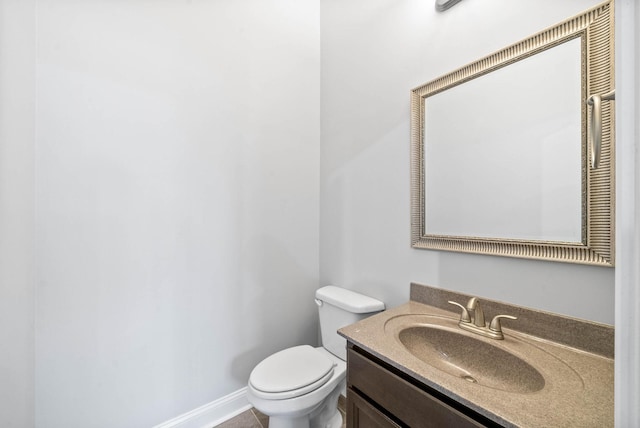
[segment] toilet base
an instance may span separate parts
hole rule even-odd
[[[310,418],[310,428],[341,428],[342,424],[342,416],[338,409],[338,403],[339,397],[342,391],[342,386],[347,383],[344,379],[331,393],[320,407],[311,414]]]
[[[269,416],[269,428],[310,428],[308,415],[296,418],[289,418],[278,416]]]
[[[325,426],[327,428],[341,428],[343,424],[343,419],[341,414],[338,410],[333,416],[327,423]]]
[[[312,426],[308,416],[305,416],[297,418],[286,418],[275,416],[271,416],[269,419],[269,428],[341,428],[343,423],[343,419],[340,412],[336,411],[325,424],[319,425],[317,419],[315,425]]]
[[[346,381],[342,380],[333,390],[330,394],[317,409],[313,410],[310,414],[294,417],[288,417],[284,415],[275,415],[269,417],[269,428],[341,428],[343,421],[342,415],[338,409],[338,400]]]

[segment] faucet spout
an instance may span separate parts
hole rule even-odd
[[[473,312],[473,322],[475,326],[484,328],[486,325],[483,309],[481,307],[479,301],[476,297],[472,297],[467,304],[467,310]]]
[[[480,305],[479,301],[475,296],[469,299],[466,307],[454,301],[449,301],[449,303],[458,306],[462,311],[458,324],[460,328],[490,338],[500,340],[504,340],[504,335],[502,331],[500,320],[503,319],[517,319],[516,317],[508,315],[498,315],[494,316],[489,326],[486,324],[483,310]],[[474,313],[472,318],[469,313]]]

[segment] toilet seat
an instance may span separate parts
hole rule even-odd
[[[312,391],[322,386],[332,377],[335,363],[327,356],[308,345],[302,345],[283,350],[268,357],[256,366],[251,373],[249,381],[255,395],[265,399],[276,400],[294,398]]]

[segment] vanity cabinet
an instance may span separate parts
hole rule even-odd
[[[498,427],[500,426],[473,411],[446,397],[357,347],[349,342],[347,356],[347,428],[383,428],[400,427],[423,428],[445,428]]]

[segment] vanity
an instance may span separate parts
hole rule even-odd
[[[418,284],[411,284],[410,302],[338,330],[348,342],[347,397],[347,427],[614,427],[614,358],[614,327],[485,299],[476,299],[472,296]],[[477,316],[486,317],[487,336],[474,330]],[[504,335],[502,339],[490,337],[497,329]],[[474,324],[472,328],[460,328],[465,323]],[[449,302],[462,303],[463,309]],[[496,316],[499,321],[489,328]]]

